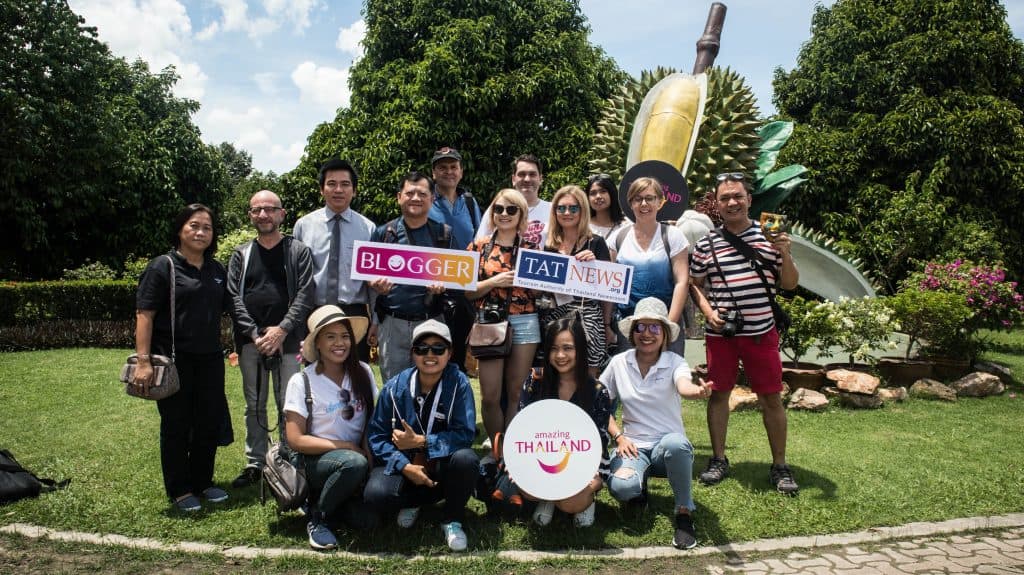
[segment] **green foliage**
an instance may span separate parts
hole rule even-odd
[[[915,343],[925,354],[946,357],[953,357],[961,355],[965,349],[966,322],[973,315],[964,295],[950,292],[922,290],[911,284],[884,301],[892,311],[894,319],[899,322],[901,331],[909,336],[905,358],[909,359]]]
[[[813,175],[803,191],[788,200],[787,207],[801,222],[822,230],[851,246],[891,291],[919,262],[945,258],[959,242],[954,232],[969,232],[976,252],[963,254],[977,260],[1004,256],[1014,276],[1024,272],[1024,47],[1007,26],[1005,10],[997,0],[840,0],[830,7],[817,6],[812,22],[812,37],[802,48],[795,70],[775,70],[775,101],[781,116],[797,123],[793,137],[779,159],[808,166]],[[977,233],[989,230],[994,241],[987,241]]]
[[[237,247],[256,238],[257,232],[251,228],[241,228],[220,236],[218,240],[218,248],[214,258],[227,267],[231,255]]]
[[[0,325],[30,325],[35,322],[50,320],[121,320],[134,317],[136,282],[125,280],[83,280],[79,281],[9,282],[0,282]]]
[[[866,297],[860,298],[841,298],[840,302],[832,306],[831,318],[838,326],[834,345],[847,354],[851,365],[858,361],[872,363],[878,360],[871,352],[898,348],[898,343],[893,337],[893,332],[901,328],[883,298]]]
[[[111,320],[70,320],[57,319],[37,321],[29,325],[0,326],[0,352],[22,351],[82,347],[107,348],[125,348],[134,346],[135,319]]]
[[[66,280],[112,280],[117,279],[117,273],[107,265],[99,262],[87,262],[84,265],[74,269],[65,269],[61,279]]]
[[[6,0],[2,5],[0,37],[0,118],[0,224],[11,238],[0,247],[0,278],[52,277],[89,259],[116,268],[126,253],[154,253],[166,248],[171,219],[182,205],[200,201],[218,210],[225,190],[226,173],[216,149],[203,143],[190,116],[199,108],[196,102],[175,97],[171,91],[177,77],[172,67],[153,74],[142,60],[131,63],[113,56],[63,0]]]
[[[137,257],[133,255],[129,255],[124,262],[121,278],[122,279],[134,282],[138,282],[142,274],[145,270],[151,258]]]
[[[790,315],[792,322],[781,343],[780,351],[792,361],[794,366],[800,362],[802,357],[813,347],[819,347],[819,357],[830,357],[829,348],[837,340],[839,328],[838,317],[834,312],[834,304],[795,296],[791,299],[781,298],[776,299],[783,309]]]
[[[397,215],[393,189],[400,176],[411,168],[428,169],[432,150],[442,145],[453,145],[462,152],[466,183],[485,206],[497,190],[510,184],[510,161],[521,153],[534,153],[545,163],[546,189],[582,180],[591,137],[602,101],[625,78],[610,58],[587,41],[588,30],[577,1],[525,0],[511,3],[503,0],[367,0],[364,11],[366,23],[365,54],[351,69],[351,107],[340,110],[332,122],[319,125],[310,137],[302,164],[282,178],[285,205],[290,209],[289,222],[321,204],[316,179],[318,165],[336,155],[352,161],[361,175],[354,207],[377,222]]]

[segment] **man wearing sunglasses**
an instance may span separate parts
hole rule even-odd
[[[441,526],[448,547],[454,552],[467,549],[467,538],[461,524],[479,472],[479,459],[471,447],[476,434],[475,425],[476,418],[474,396],[466,375],[450,363],[452,338],[448,326],[435,320],[427,320],[413,331],[412,356],[415,364],[386,383],[380,394],[368,431],[369,443],[376,462],[364,491],[364,501],[372,507],[386,512],[397,511],[397,526],[406,529],[411,528],[418,518],[421,506],[444,501]]]
[[[705,485],[714,485],[729,475],[729,462],[725,455],[726,434],[729,416],[729,398],[736,379],[739,361],[743,362],[746,377],[758,398],[773,460],[769,476],[770,482],[781,494],[796,495],[798,486],[786,461],[787,421],[781,398],[782,376],[778,333],[775,324],[768,290],[796,288],[800,276],[791,255],[791,240],[787,233],[779,233],[771,243],[762,232],[759,223],[748,216],[751,203],[750,186],[744,173],[719,173],[715,190],[718,210],[722,219],[722,226],[697,242],[691,256],[690,277],[697,305],[707,320],[706,347],[709,380],[713,382],[713,391],[707,407],[707,418],[713,453],[706,470],[699,475]],[[732,244],[734,240],[742,248],[756,256],[754,262]],[[765,278],[764,282],[753,266],[758,266]],[[725,234],[734,236],[731,242]]]
[[[309,248],[299,241],[281,232],[279,227],[286,213],[278,196],[271,191],[261,190],[251,197],[248,212],[250,220],[258,232],[257,239],[236,248],[229,262],[227,288],[233,299],[232,312],[234,341],[242,374],[243,392],[246,403],[245,417],[246,429],[245,454],[248,463],[231,485],[237,489],[258,482],[268,448],[268,430],[276,426],[284,443],[284,430],[279,421],[272,426],[267,418],[268,383],[273,377],[273,391],[278,415],[282,413],[284,397],[282,387],[299,369],[297,355],[306,331],[306,320],[312,308],[314,295],[312,258]]]
[[[386,382],[411,365],[409,352],[415,327],[432,318],[442,319],[445,289],[441,284],[431,286],[397,285],[386,279],[379,279],[369,283],[375,293],[373,320],[368,335],[370,346],[379,345],[381,378]],[[428,218],[434,199],[429,178],[420,172],[412,171],[405,175],[399,184],[397,195],[401,216],[378,227],[371,236],[371,241],[448,249],[452,248],[452,230],[447,224]]]

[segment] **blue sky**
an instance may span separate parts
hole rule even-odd
[[[84,17],[116,54],[131,59],[142,57],[156,70],[173,63],[181,76],[175,93],[198,100],[203,106],[194,118],[208,143],[230,142],[251,152],[256,169],[282,173],[296,166],[307,138],[317,124],[333,119],[336,108],[349,104],[348,69],[361,53],[359,43],[365,33],[360,0],[68,0],[73,10]],[[637,76],[641,70],[664,66],[690,71],[694,62],[696,41],[701,35],[711,2],[687,0],[581,0],[582,11],[591,24],[591,42],[600,46],[626,71]],[[730,66],[744,76],[757,97],[762,113],[773,113],[771,80],[775,67],[793,68],[802,43],[809,39],[811,18],[815,4],[832,5],[832,0],[726,0],[728,8],[717,65]],[[1024,31],[1024,0],[1005,1],[1011,27],[1019,39]]]

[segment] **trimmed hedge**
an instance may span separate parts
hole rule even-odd
[[[38,322],[59,320],[134,321],[136,282],[129,280],[80,280],[76,281],[0,282],[0,326],[32,326]]]

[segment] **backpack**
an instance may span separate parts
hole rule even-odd
[[[40,478],[20,465],[16,460],[11,452],[5,449],[0,449],[0,504],[12,502],[29,497],[37,497],[40,493],[53,491],[65,488],[70,483],[70,479],[59,482],[46,478]]]
[[[428,231],[434,243],[434,247],[441,248],[450,249],[451,245],[451,227],[446,224],[428,219],[427,223]],[[387,243],[407,243],[407,236],[404,225],[400,226],[397,225],[401,218],[397,218],[387,222],[383,236],[380,241]],[[431,226],[431,223],[441,225],[441,232],[440,236],[436,236]]]

